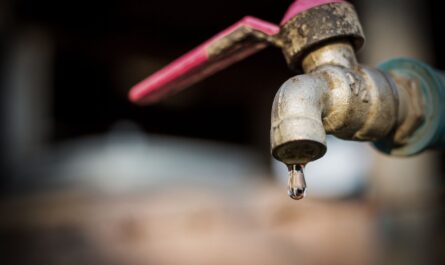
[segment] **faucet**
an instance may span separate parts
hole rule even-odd
[[[330,3],[316,6],[297,14],[285,22],[280,31],[283,51],[288,65],[297,72],[304,73],[291,78],[282,85],[275,98],[272,110],[271,133],[271,142],[272,156],[288,165],[308,163],[322,157],[326,151],[326,134],[331,134],[341,139],[359,141],[370,141],[381,151],[392,155],[407,156],[416,154],[428,148],[441,147],[444,141],[444,108],[440,102],[445,99],[444,76],[425,64],[415,60],[405,58],[393,59],[376,68],[360,65],[357,61],[355,53],[364,45],[364,36],[356,13],[351,4],[342,1],[331,1]],[[296,1],[295,5],[303,2]]]
[[[430,148],[445,146],[445,76],[429,66],[414,59],[400,58],[390,60],[375,68],[364,66],[357,62],[356,53],[363,46],[365,39],[359,19],[353,5],[343,0],[296,0],[289,8],[280,24],[276,25],[253,17],[245,17],[240,21],[134,86],[129,94],[129,99],[138,104],[153,103],[168,95],[173,94],[234,63],[270,45],[281,48],[288,65],[297,75],[284,82],[274,98],[271,116],[271,152],[273,157],[287,165],[292,173],[292,185],[300,189],[288,190],[291,197],[299,199],[304,192],[305,185],[302,170],[306,164],[322,157],[326,152],[326,135],[331,134],[341,139],[372,142],[377,149],[389,155],[411,156]]]

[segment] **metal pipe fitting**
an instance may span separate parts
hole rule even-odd
[[[337,40],[344,40],[350,43],[355,50],[359,50],[363,46],[365,39],[358,17],[353,6],[346,2],[335,2],[327,4],[319,5],[306,10],[296,15],[285,23],[280,30],[280,37],[282,44],[282,51],[290,68],[301,73],[301,63],[304,57],[311,51],[328,43],[334,42]]]
[[[429,148],[443,148],[445,145],[445,107],[443,103],[445,100],[445,75],[438,71],[423,63],[413,59],[403,58],[389,60],[378,67],[389,74],[397,85],[400,96],[401,111],[405,114],[401,116],[396,127],[390,135],[374,144],[379,150],[390,155],[407,156],[414,155]]]
[[[396,85],[389,76],[378,70],[362,66],[357,63],[353,47],[347,42],[335,42],[314,50],[304,57],[302,61],[302,69],[309,74],[296,76],[285,82],[278,92],[273,104],[272,113],[271,145],[273,156],[286,164],[304,164],[322,157],[326,151],[325,137],[327,132],[343,139],[361,141],[374,141],[386,137],[405,116],[405,111],[400,110],[399,97]]]

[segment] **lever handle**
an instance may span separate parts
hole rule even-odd
[[[140,104],[147,104],[156,102],[166,96],[177,92],[253,54],[263,49],[271,44],[283,48],[283,40],[279,37],[280,26],[259,19],[254,17],[246,16],[238,22],[215,36],[209,40],[171,63],[140,82],[131,89],[129,97],[132,102]],[[280,24],[282,26],[301,13],[320,5],[344,2],[346,0],[294,0],[285,14],[283,19]]]
[[[137,84],[131,90],[129,96],[130,100],[136,103],[143,104],[147,104],[155,102],[166,96],[177,92],[253,54],[265,48],[270,44],[278,45],[275,36],[280,30],[277,25],[264,21],[254,17],[247,16],[241,20],[181,57]]]

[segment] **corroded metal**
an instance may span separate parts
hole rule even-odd
[[[359,141],[372,141],[378,149],[389,154],[405,156],[416,154],[426,149],[445,145],[445,107],[443,103],[445,96],[445,77],[423,63],[409,59],[400,59],[392,60],[380,66],[381,70],[364,66],[357,63],[355,53],[363,44],[364,39],[359,22],[351,5],[344,3],[334,3],[311,8],[297,15],[284,25],[280,32],[283,51],[290,67],[306,74],[293,77],[282,86],[275,99],[272,111],[271,145],[273,156],[287,164],[304,164],[319,158],[326,152],[325,135],[331,134],[343,139]]]
[[[287,164],[303,164],[317,159],[324,155],[326,148],[325,140],[326,134],[331,134],[343,139],[359,141],[375,141],[387,137],[404,117],[398,119],[398,115],[405,115],[405,112],[399,112],[399,97],[397,85],[388,75],[378,70],[359,65],[356,60],[353,48],[346,42],[333,42],[313,51],[302,60],[303,68],[308,74],[295,76],[283,84],[275,98],[272,110],[271,133],[271,145],[273,157]]]
[[[242,26],[237,29],[223,37],[217,42],[213,42],[207,47],[207,51],[209,60],[217,60],[221,57],[229,57],[232,55],[240,54],[241,55],[247,52],[250,53],[254,53],[258,50],[261,50],[269,44],[274,44],[272,45],[278,46],[280,42],[276,36],[272,36],[265,34],[265,33],[246,26]]]
[[[381,151],[392,155],[405,156],[414,155],[429,148],[445,147],[445,106],[443,103],[445,100],[445,76],[436,70],[425,64],[413,59],[399,58],[390,60],[379,66],[379,68],[389,73],[399,89],[400,99],[400,103],[403,104],[404,116],[402,116],[392,134],[374,144]]]
[[[419,81],[411,78],[404,77],[396,73],[390,73],[389,74],[397,85],[400,99],[399,115],[399,119],[397,128],[394,132],[392,139],[395,145],[407,145],[409,138],[421,125],[425,120],[425,104],[421,90]]]
[[[280,31],[280,37],[283,43],[282,49],[288,64],[293,70],[301,71],[301,61],[304,55],[308,54],[311,50],[324,44],[329,41],[342,39],[350,42],[356,50],[360,49],[364,43],[364,35],[358,18],[353,6],[345,2],[336,3],[321,5],[305,11],[290,19],[287,23],[283,25]]]

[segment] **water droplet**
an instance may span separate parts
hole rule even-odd
[[[289,171],[288,182],[288,194],[291,198],[295,200],[299,200],[305,197],[306,191],[306,184],[303,169],[304,169],[304,165],[289,165],[288,167]]]

